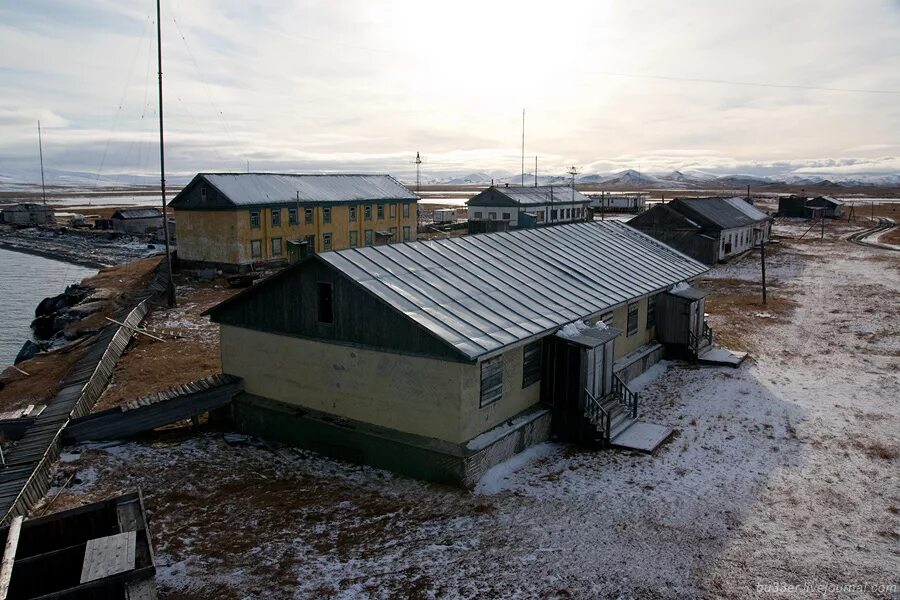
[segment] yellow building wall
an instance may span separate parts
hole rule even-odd
[[[503,392],[500,399],[484,407],[480,407],[481,364],[464,365],[463,372],[461,402],[461,439],[467,441],[504,422],[539,402],[540,398],[540,380],[522,389],[524,346],[519,346],[502,354],[503,362]]]
[[[365,220],[364,204],[357,204],[356,221],[350,221],[350,204],[300,206],[298,224],[290,224],[289,207],[281,207],[280,225],[272,225],[272,212],[279,209],[259,208],[260,222],[259,227],[250,228],[251,209],[220,211],[175,210],[175,216],[179,257],[186,260],[236,264],[245,264],[260,260],[271,260],[287,258],[287,241],[302,240],[315,235],[317,253],[325,251],[324,234],[332,234],[331,251],[350,247],[350,230],[358,231],[358,246],[365,246],[365,230],[372,230],[373,245],[376,241],[375,231],[389,231],[393,227],[397,228],[394,241],[402,241],[403,227],[410,226],[410,240],[416,239],[416,202],[410,203],[409,217],[403,218],[403,203],[397,203],[394,218],[390,214],[390,204],[384,203],[384,218],[378,219],[377,203],[372,204],[372,220]],[[261,257],[253,257],[251,251],[252,240],[260,240]],[[272,241],[281,237],[281,255],[274,255]],[[305,208],[313,208],[313,223],[306,223]],[[330,222],[325,221],[325,208],[331,209]]]
[[[221,325],[221,353],[224,372],[243,377],[246,391],[263,397],[397,430],[456,443],[465,442],[460,426],[460,406],[462,371],[471,365],[388,353]]]
[[[637,331],[631,336],[627,336],[627,326],[628,304],[615,308],[613,312],[612,326],[623,332],[615,339],[614,348],[614,360],[617,360],[647,344],[653,342],[655,338],[655,327],[647,329],[646,323],[648,304],[648,297],[638,299],[638,324]],[[587,321],[594,323],[602,319],[598,317]]]

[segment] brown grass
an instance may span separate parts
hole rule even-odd
[[[758,283],[740,279],[702,279],[699,285],[713,293],[706,299],[706,310],[712,317],[717,343],[734,350],[757,351],[757,346],[754,339],[758,333],[769,327],[787,322],[794,310],[799,304],[782,289],[776,279],[768,285],[767,302],[763,304],[761,296],[761,287]],[[726,323],[725,327],[716,327],[717,323]],[[768,317],[756,316],[762,313],[768,313]]]
[[[871,458],[887,460],[896,460],[900,455],[900,448],[895,444],[886,444],[882,442],[875,442],[863,446],[863,449],[867,455]]]
[[[148,316],[144,324],[147,329],[161,335],[167,341],[161,342],[140,335],[136,337],[118,363],[110,386],[95,406],[94,412],[120,405],[124,402],[194,380],[222,372],[218,340],[218,326],[210,322],[202,312],[235,294],[238,290],[224,286],[223,282],[179,284],[177,298],[179,307],[177,311],[178,318],[192,325],[192,329],[180,329],[166,326],[170,312],[161,306]]]
[[[890,244],[896,245],[900,245],[900,227],[895,227],[895,228],[880,236],[879,239],[880,242]]]

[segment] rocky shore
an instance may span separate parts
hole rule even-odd
[[[100,268],[121,264],[152,255],[159,251],[160,244],[149,240],[147,236],[134,236],[112,231],[98,231],[73,229],[62,227],[44,227],[16,228],[9,226],[0,226],[0,248],[36,255],[89,267]]]

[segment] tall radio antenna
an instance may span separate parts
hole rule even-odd
[[[523,107],[522,116],[522,143],[521,166],[521,186],[524,187],[524,181],[525,175],[524,171],[525,153],[525,110]]]
[[[160,176],[162,207],[163,227],[165,242],[166,263],[168,271],[167,294],[167,302],[169,307],[174,307],[176,303],[176,293],[173,278],[167,209],[165,178],[165,167],[163,117],[163,83],[162,60],[161,17],[160,0],[156,1],[157,22],[158,66],[159,129],[160,153]]]
[[[538,188],[538,157],[536,154],[535,159],[535,165],[534,182],[535,180],[534,186]]]
[[[42,138],[40,121],[38,119],[39,148],[40,164],[41,175],[42,193],[42,198],[44,206],[47,204],[45,186],[44,168],[43,164],[42,151]]]

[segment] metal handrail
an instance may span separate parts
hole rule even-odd
[[[626,384],[615,372],[613,375],[613,390],[621,403],[628,409],[631,414],[632,418],[637,418],[639,397],[637,393],[631,390]]]
[[[602,405],[589,390],[585,387],[585,395],[586,399],[584,415],[589,421],[602,435],[605,443],[609,442],[611,434],[611,419],[609,413],[604,409]]]
[[[699,340],[695,333],[690,329],[688,329],[689,339],[689,347],[694,357],[697,357],[699,353]]]

